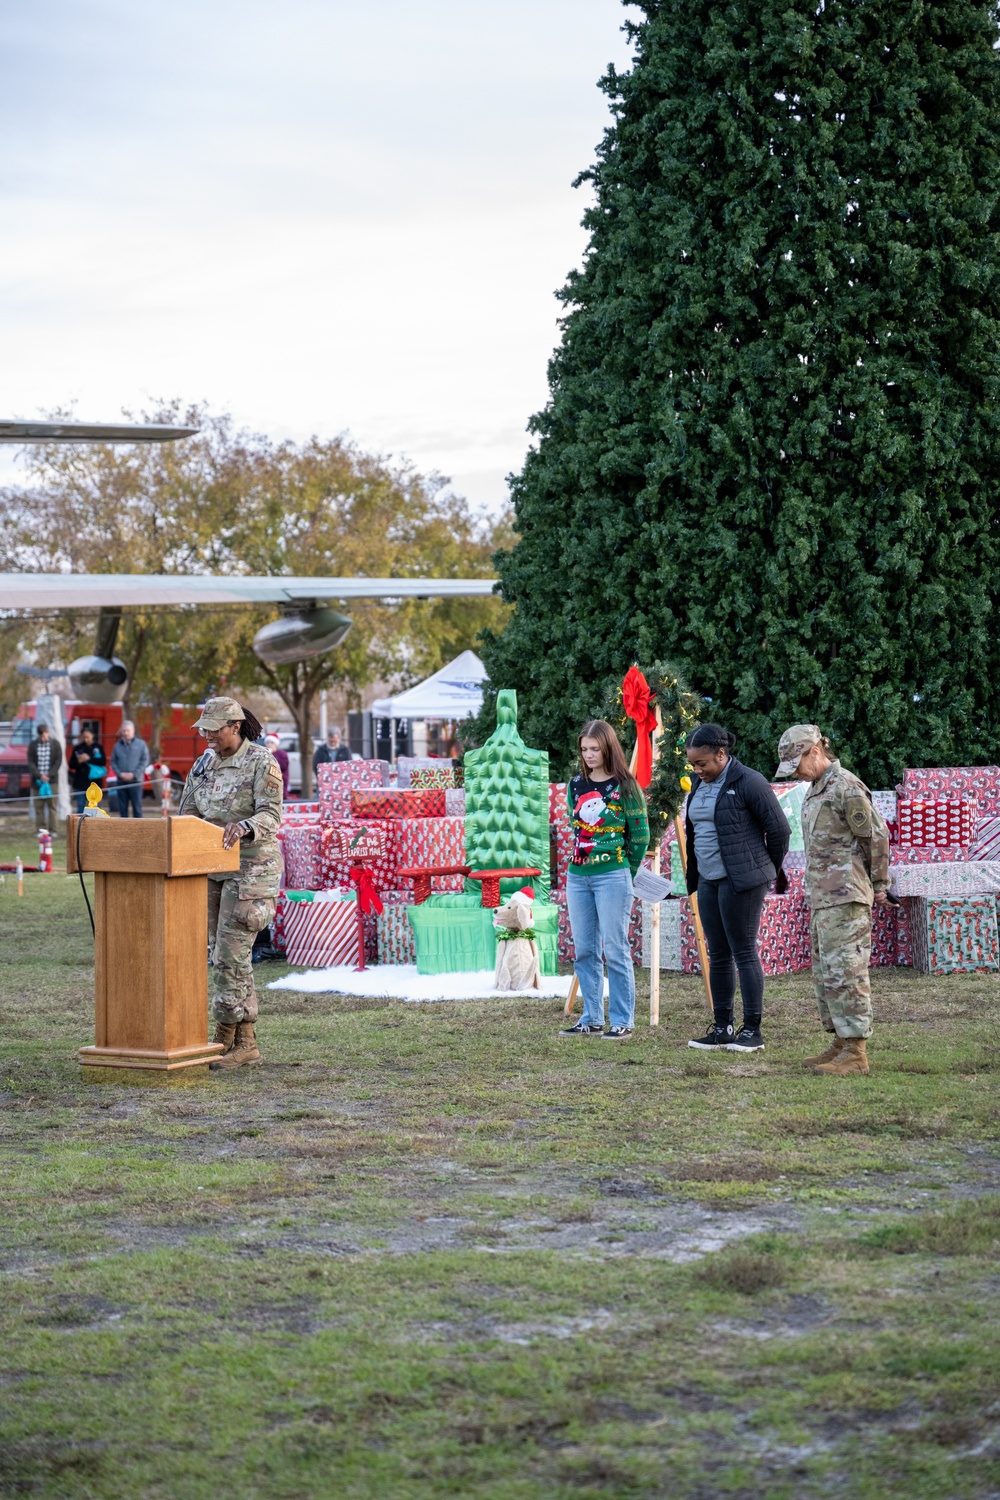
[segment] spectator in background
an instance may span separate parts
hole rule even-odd
[[[115,746],[112,752],[110,765],[117,778],[117,798],[119,817],[128,817],[130,808],[132,817],[142,818],[142,798],[145,769],[149,762],[148,747],[143,739],[136,737],[134,722],[125,720],[121,726]]]
[[[341,743],[341,730],[336,727],[332,727],[328,730],[326,744],[317,747],[313,759],[313,771],[315,776],[318,766],[326,763],[348,761],[352,758],[350,749]]]
[[[34,799],[36,828],[45,828],[55,836],[57,829],[55,792],[63,747],[60,742],[51,738],[48,724],[39,724],[36,737],[28,746],[27,756]]]
[[[71,751],[69,766],[77,813],[82,814],[86,806],[86,791],[92,783],[102,784],[107,771],[107,761],[102,747],[96,740],[92,730],[88,728],[83,730],[79,743]]]
[[[289,792],[289,757],[287,752],[280,747],[280,740],[277,734],[271,733],[266,735],[264,743],[266,747],[271,753],[280,770],[283,784],[283,798],[287,801]]]

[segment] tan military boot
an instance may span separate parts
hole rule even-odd
[[[234,1044],[237,1028],[236,1024],[225,1024],[217,1021],[213,1042],[222,1045],[225,1053],[230,1051]]]
[[[830,1044],[824,1051],[816,1055],[802,1060],[802,1067],[810,1068],[833,1061],[839,1055],[843,1045],[843,1040],[835,1034]]]
[[[866,1055],[866,1038],[847,1038],[842,1040],[841,1048],[837,1057],[831,1061],[817,1066],[813,1071],[819,1074],[834,1076],[844,1076],[854,1074],[868,1075],[870,1070]]]
[[[250,1064],[259,1064],[262,1057],[256,1044],[254,1024],[250,1022],[240,1022],[237,1028],[236,1039],[231,1049],[211,1062],[210,1070],[228,1069]]]

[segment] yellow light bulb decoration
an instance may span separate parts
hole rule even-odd
[[[687,775],[683,775],[680,779],[680,786],[685,793],[690,793],[692,786],[691,778]]]

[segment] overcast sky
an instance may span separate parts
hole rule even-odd
[[[610,115],[596,81],[610,63],[629,65],[619,0],[175,0],[0,0],[0,127],[6,144],[0,174],[0,416],[29,416],[73,402],[80,420],[112,420],[159,397],[202,401],[275,438],[350,433],[361,445],[447,473],[474,503],[498,504],[526,449],[526,420],[546,399],[546,363],[557,339],[555,290],[582,256],[585,192],[570,183],[590,162]]]

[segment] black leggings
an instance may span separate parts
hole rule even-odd
[[[744,1024],[752,1021],[759,1025],[762,1014],[764,979],[763,969],[757,951],[757,936],[767,886],[762,884],[741,892],[736,892],[728,876],[720,880],[699,879],[697,895],[710,960],[710,983],[716,1024],[728,1025],[732,1019],[737,969],[739,974]]]

